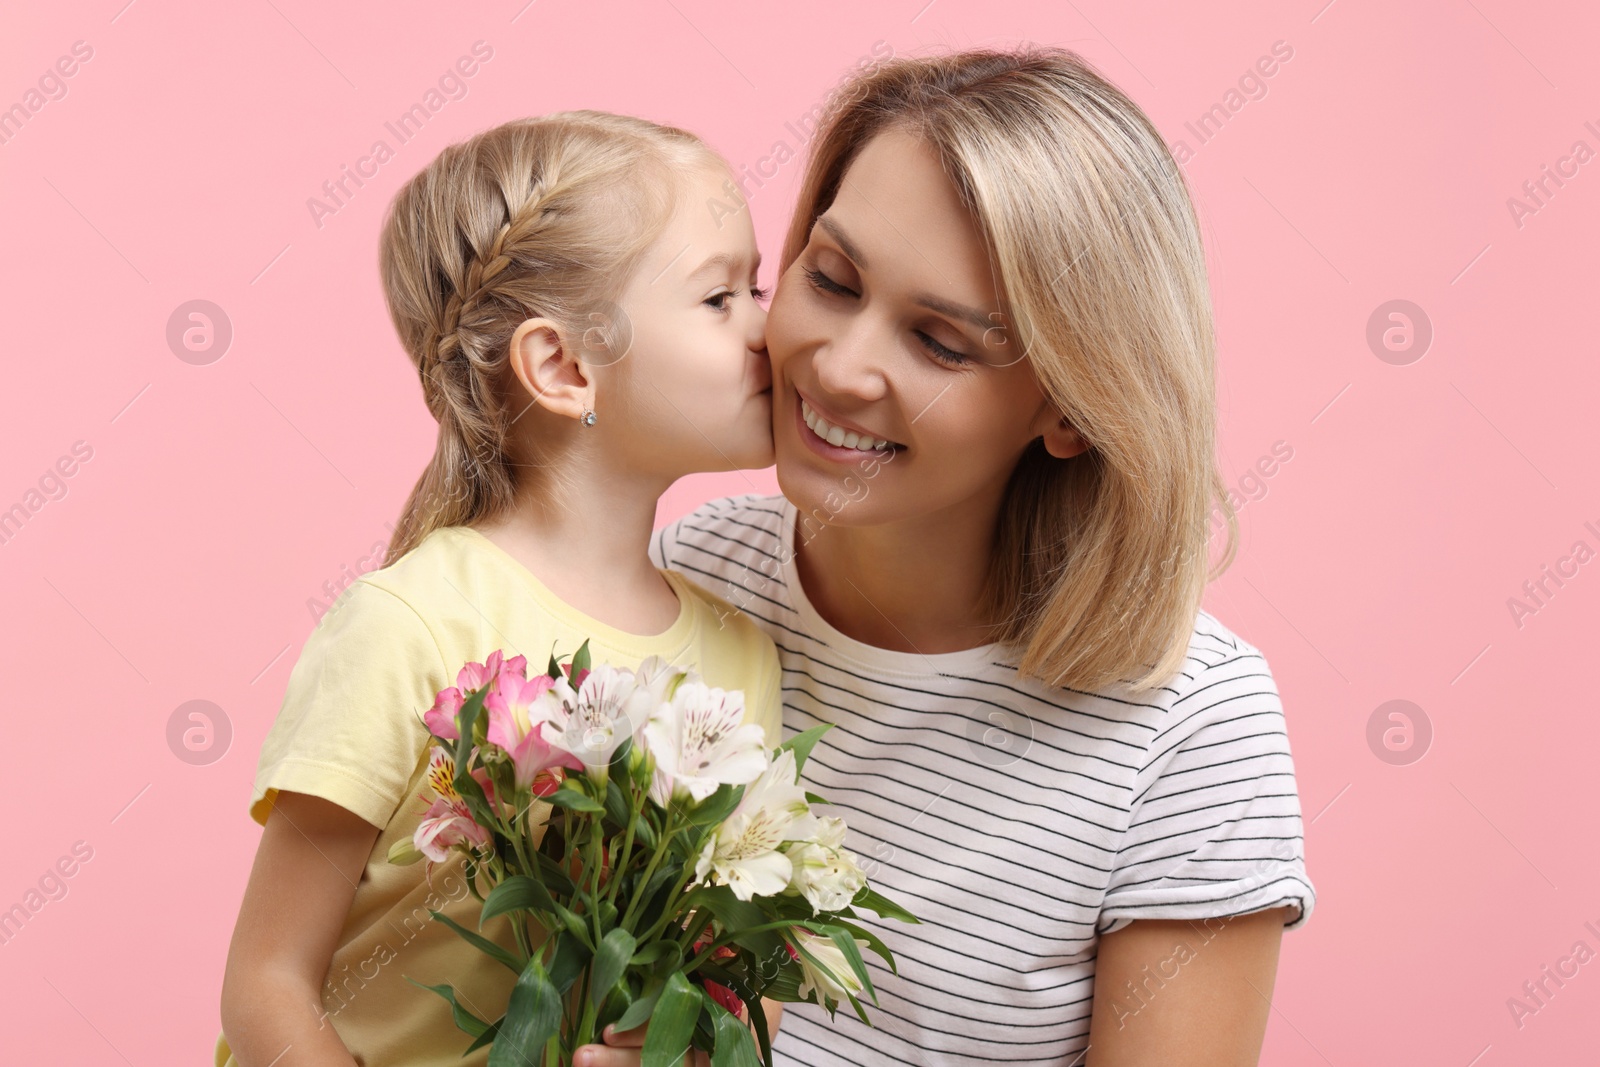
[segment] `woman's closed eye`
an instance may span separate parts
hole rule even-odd
[[[835,282],[820,270],[813,268],[803,268],[808,279],[813,286],[821,291],[834,295],[842,295],[857,296],[855,292]]]
[[[971,358],[944,345],[921,330],[913,330],[919,341],[937,360],[952,366],[960,366],[971,362]],[[832,295],[854,297],[859,295],[852,290],[837,283],[820,270],[813,268],[802,268],[810,284],[819,291]]]

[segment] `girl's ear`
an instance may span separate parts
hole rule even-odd
[[[579,357],[577,348],[566,339],[557,323],[545,317],[527,319],[516,328],[509,345],[510,363],[518,379],[533,400],[548,410],[563,416],[578,419],[586,408],[593,408],[594,383],[588,364]]]

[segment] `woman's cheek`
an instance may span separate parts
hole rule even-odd
[[[766,336],[768,353],[771,359],[775,380],[782,374],[781,368],[791,354],[795,351],[805,315],[805,310],[799,298],[795,295],[798,282],[794,280],[791,273],[780,280],[768,311],[766,322]]]

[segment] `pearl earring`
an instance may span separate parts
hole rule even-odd
[[[585,407],[579,421],[586,426],[593,426],[597,419],[596,413]]]

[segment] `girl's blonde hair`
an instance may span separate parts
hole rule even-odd
[[[408,498],[385,557],[392,564],[438,527],[464,525],[502,513],[537,476],[554,493],[562,482],[555,443],[528,444],[536,435],[529,418],[514,438],[513,426],[532,403],[509,368],[509,342],[518,325],[540,315],[559,323],[564,342],[622,357],[629,343],[627,323],[615,303],[644,255],[670,219],[677,200],[678,176],[695,163],[727,165],[695,134],[635,117],[590,110],[575,110],[510,121],[448,147],[396,193],[385,216],[380,243],[380,272],[391,320],[420,377],[425,402],[439,425],[435,453]]]
[[[1181,172],[1157,129],[1134,103],[1074,52],[1032,45],[1013,51],[979,49],[931,57],[898,57],[842,85],[827,102],[780,261],[785,273],[806,245],[814,220],[831,206],[847,166],[874,135],[892,127],[917,135],[934,149],[983,236],[1014,350],[1026,353],[1046,395],[1090,447],[1069,460],[1053,458],[1036,439],[1009,476],[984,603],[996,625],[993,639],[1020,649],[1019,670],[1053,685],[1089,691],[1120,684],[1135,692],[1156,688],[1174,676],[1185,660],[1205,585],[1229,566],[1236,550],[1237,522],[1215,463],[1214,339],[1211,304],[1199,225]],[[1221,558],[1210,568],[1209,525],[1217,503],[1227,530]]]

